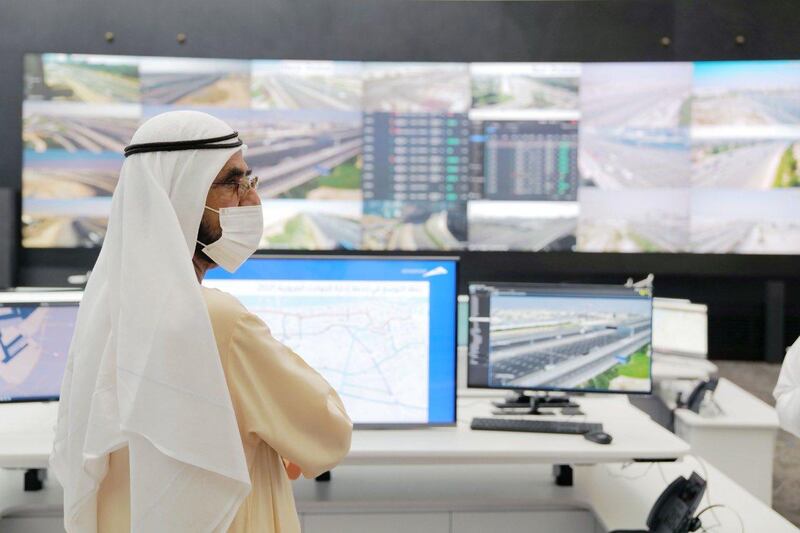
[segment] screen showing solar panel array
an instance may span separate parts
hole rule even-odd
[[[245,158],[258,177],[264,212],[263,249],[456,250],[618,252],[666,252],[800,254],[800,61],[755,61],[643,63],[407,63],[205,59],[53,54],[28,54],[25,61],[23,120],[23,245],[27,247],[93,247],[102,244],[112,195],[123,159],[121,152],[140,123],[173,108],[205,110],[230,123],[249,147]]]

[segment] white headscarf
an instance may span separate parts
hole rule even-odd
[[[242,444],[208,314],[191,260],[209,186],[230,157],[242,148],[139,153],[126,158],[114,196],[106,239],[83,296],[62,387],[55,444],[49,463],[64,488],[64,521],[67,532],[96,532],[96,492],[107,471],[108,454],[127,445],[130,454],[131,532],[225,532],[251,487]],[[216,138],[233,132],[227,124],[203,112],[179,111],[155,116],[140,127],[132,138],[132,144]]]
[[[788,432],[800,437],[800,337],[788,350],[782,365],[777,383],[773,393],[776,400],[776,408],[781,427]]]

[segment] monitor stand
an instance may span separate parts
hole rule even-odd
[[[530,406],[531,396],[526,395],[524,390],[513,390],[509,396],[502,401],[493,401],[491,404],[499,408],[518,408]]]
[[[540,411],[541,408],[576,408],[580,407],[567,396],[550,396],[547,392],[543,395],[527,395],[524,390],[514,390],[515,396],[506,399],[502,402],[493,402],[494,406],[500,409],[505,409],[514,410],[503,414],[547,415],[553,413]]]

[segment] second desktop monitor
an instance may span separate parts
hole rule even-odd
[[[471,283],[469,289],[470,297],[468,383],[470,387],[524,390],[651,393],[652,294],[649,289],[637,289],[614,286],[578,285],[554,285]]]
[[[268,324],[273,336],[291,348],[327,379],[340,395],[354,423],[359,425],[406,426],[455,424],[456,302],[457,261],[451,258],[295,256],[289,257],[252,257],[233,275],[214,269],[209,274],[203,284],[231,293]]]

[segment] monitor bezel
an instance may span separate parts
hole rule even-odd
[[[523,392],[548,393],[585,394],[597,395],[608,394],[645,396],[652,395],[654,386],[652,373],[653,367],[652,327],[653,323],[653,306],[654,296],[652,287],[647,287],[650,291],[649,297],[651,308],[650,316],[651,336],[649,374],[649,390],[643,391],[609,390],[602,391],[594,389],[560,388],[506,386],[476,385],[471,384],[470,375],[473,366],[469,364],[469,352],[472,342],[472,337],[468,332],[467,341],[467,388],[479,390],[499,390]],[[471,281],[467,284],[467,293],[469,297],[468,322],[472,315],[472,294],[471,290],[474,285],[482,285],[501,288],[505,287],[510,288],[518,287],[526,289],[559,289],[566,290],[607,289],[622,290],[626,289],[633,291],[636,287],[627,287],[623,285],[601,284],[555,283],[547,283]]]
[[[248,259],[248,261],[266,259],[319,260],[357,260],[380,261],[390,260],[413,261],[448,261],[453,262],[455,269],[454,284],[453,319],[453,351],[452,355],[453,365],[452,387],[453,415],[452,421],[442,422],[412,422],[408,423],[396,422],[384,422],[354,423],[354,429],[362,430],[383,429],[416,429],[434,427],[455,427],[458,423],[458,305],[457,301],[460,279],[460,255],[426,255],[422,254],[406,255],[393,255],[331,254],[320,255],[308,254],[290,254],[280,253],[272,254],[259,251]]]
[[[29,292],[13,291],[0,291],[0,307],[6,307],[12,305],[16,305],[29,306],[34,305],[38,306],[43,305],[51,306],[78,307],[82,298],[83,292],[74,290],[66,290],[62,291],[33,291]],[[58,402],[60,399],[60,393],[53,396],[41,396],[18,398],[4,399],[0,395],[0,405],[7,405],[23,403],[41,403]]]

